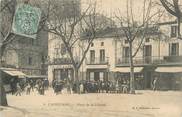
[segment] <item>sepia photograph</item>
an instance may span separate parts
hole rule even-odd
[[[182,0],[0,0],[0,117],[182,117]]]

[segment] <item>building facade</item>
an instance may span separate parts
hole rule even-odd
[[[114,58],[115,51],[114,53],[115,47],[115,38],[109,37],[99,37],[94,40],[91,45],[83,62],[83,63],[80,68],[79,71],[80,80],[86,80],[93,81],[104,80],[108,80],[111,74],[110,75],[110,70],[114,69],[115,63],[115,56]],[[73,68],[72,63],[66,50],[64,50],[64,45],[61,40],[60,38],[54,38],[49,40],[49,58],[50,56],[49,62],[48,73],[48,77],[50,81],[54,79],[64,79],[69,77],[73,77]],[[73,49],[74,53],[74,57],[78,58],[79,61],[82,53],[82,48],[78,48],[77,43]],[[78,42],[79,43],[84,44],[86,40],[82,40],[84,41]]]
[[[145,38],[143,46],[141,48],[137,54],[133,59],[133,62],[136,70],[135,71],[135,84],[137,89],[152,89],[154,77],[158,77],[158,89],[164,90],[171,89],[181,89],[181,77],[182,63],[181,59],[182,51],[182,40],[177,37],[177,26],[176,22],[166,22],[164,23],[159,23],[159,26],[157,30],[158,30],[163,34],[157,35],[153,35],[152,37],[146,38]],[[129,66],[129,48],[128,43],[124,40],[121,42],[122,46],[120,50],[116,49],[119,52],[116,63],[116,68],[118,68],[119,74],[118,78],[119,77],[128,77],[129,75],[129,71],[127,71],[127,70]]]
[[[96,24],[98,24],[98,28],[102,27],[103,31],[101,30],[99,33],[97,32],[96,36],[90,47],[82,64],[79,70],[79,74],[80,80],[92,80],[90,81],[107,80],[109,77],[109,71],[110,67],[114,66],[114,59],[113,61],[114,57],[113,57],[110,60],[109,56],[113,56],[114,52],[114,47],[115,42],[113,36],[111,36],[115,33],[113,32],[111,27],[109,26],[114,23],[113,22],[112,20],[100,14],[97,14],[96,16],[95,14]],[[62,42],[61,37],[54,35],[56,34],[49,33],[49,55],[50,59],[49,68],[48,73],[49,71],[49,78],[51,82],[54,79],[58,79],[58,80],[62,79],[61,77],[65,78],[70,77],[68,78],[73,77],[73,68],[71,58],[70,60],[69,55],[64,47],[64,43]],[[87,24],[84,25],[84,22],[81,23],[77,25],[82,26],[86,29],[79,31],[82,32],[79,37],[80,39],[76,42],[72,48],[74,59],[75,61],[80,62],[80,61],[85,50],[88,44],[88,37],[87,32],[89,35],[89,32],[88,27],[84,26]],[[93,16],[86,16],[85,19],[89,21],[90,19],[88,18],[93,18]],[[109,48],[108,47],[113,47],[111,48],[113,49]],[[109,61],[111,62],[109,65]]]
[[[49,58],[48,75],[48,77],[51,82],[53,79],[57,79],[58,81],[60,80],[64,80],[64,79],[69,77],[71,78],[73,74],[73,70],[72,63],[69,57],[68,52],[67,54],[63,43],[60,39],[60,38],[52,34],[50,34],[49,37],[49,47],[48,45],[49,50],[48,54]]]
[[[113,68],[114,70],[115,62],[115,54],[114,49],[115,51],[115,39],[111,37],[102,37],[95,39],[91,45],[91,46],[87,54],[85,61],[83,72],[87,73],[86,74],[86,80],[93,81],[99,81],[113,80],[112,77],[113,79],[111,72]]]
[[[46,61],[48,53],[47,41],[48,37],[46,35],[48,34],[45,32],[41,32],[37,38],[38,39],[33,39],[24,37],[16,36],[16,37],[10,45],[9,43],[5,50],[4,55],[3,67],[8,67],[15,68],[20,71],[24,72],[25,74],[30,76],[39,75],[46,75],[47,73],[47,68]]]
[[[154,77],[158,77],[158,89],[162,90],[166,90],[170,89],[174,90],[178,90],[182,88],[182,58],[181,60],[182,52],[182,40],[177,37],[177,29],[176,22],[167,22],[163,23],[160,23],[158,28],[156,30],[163,32],[159,35],[154,33],[151,37],[145,38],[144,43],[141,48],[133,59],[134,64],[135,80],[135,85],[136,89],[152,89]],[[109,33],[105,33],[102,37],[95,38],[93,42],[81,67],[79,72],[80,80],[85,80],[94,81],[103,80],[115,81],[121,79],[129,79],[129,74],[130,70],[129,65],[129,49],[128,42],[124,39],[118,39],[116,35],[112,34],[114,29],[110,29]],[[60,68],[67,70],[66,74],[71,74],[73,70],[70,60],[65,61],[69,63],[61,63],[57,64],[57,68],[62,67]],[[49,78],[51,80],[55,77],[57,77],[55,72],[52,68],[49,72],[50,73]],[[55,47],[54,50],[49,49],[49,53],[55,53]],[[61,53],[61,45],[58,53],[57,54]],[[63,76],[60,70],[59,77]],[[79,55],[78,52],[77,50],[77,55]],[[56,42],[57,44],[60,42]],[[135,47],[132,49],[136,49]]]

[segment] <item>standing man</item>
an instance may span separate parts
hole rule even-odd
[[[10,85],[12,90],[12,96],[15,92],[16,94],[16,85],[17,85],[14,78],[13,77],[10,81]]]
[[[21,88],[19,83],[17,83],[17,90],[15,95],[17,96],[17,95],[21,96],[22,89]]]
[[[68,77],[66,82],[67,84],[67,93],[71,94],[71,88],[72,90],[71,86],[71,83]]]
[[[30,82],[30,86],[32,91],[34,91],[34,82],[31,78]]]
[[[115,87],[116,93],[119,93],[119,83],[117,79]]]
[[[158,88],[156,86],[158,79],[156,76],[153,81],[153,91],[154,91]]]
[[[29,95],[30,93],[31,87],[29,83],[28,83],[26,87],[26,94]]]
[[[82,94],[84,90],[84,86],[82,82],[81,82],[79,86],[80,92],[78,93]]]

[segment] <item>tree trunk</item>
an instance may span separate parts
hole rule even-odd
[[[131,94],[135,94],[135,85],[134,72],[133,58],[132,55],[132,43],[129,43],[129,56],[130,70],[130,92]]]
[[[177,19],[178,26],[176,27],[178,27],[177,31],[178,29],[177,33],[178,31],[178,38],[181,38],[181,34],[180,29],[181,25],[180,27],[181,23],[181,16],[178,16]]]
[[[3,84],[3,79],[2,70],[0,70],[0,106],[8,106],[6,95],[5,90]],[[0,69],[2,66],[2,54],[3,56],[2,50],[3,52],[2,47],[0,47]]]
[[[3,86],[2,77],[2,71],[0,69],[0,106],[8,106],[6,95],[5,90]]]
[[[76,84],[76,93],[79,93],[79,78],[78,73],[79,69],[78,68],[74,68],[74,80]]]

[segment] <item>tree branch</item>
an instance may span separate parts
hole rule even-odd
[[[173,5],[169,2],[167,0],[160,0],[160,1],[164,7],[169,13],[172,14],[172,15],[177,17],[179,14],[178,14],[175,12],[175,6]],[[169,7],[172,7],[172,8]],[[172,9],[172,8],[174,8]]]

